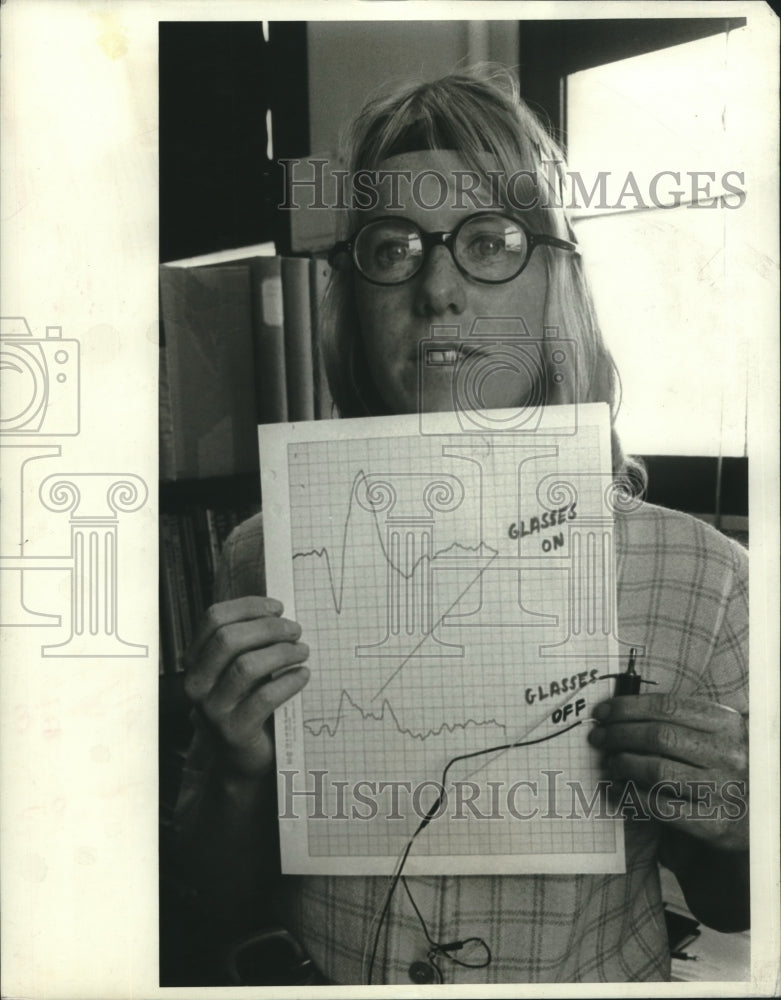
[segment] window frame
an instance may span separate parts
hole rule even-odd
[[[522,97],[546,122],[566,153],[567,123],[567,77],[572,73],[736,29],[746,25],[747,18],[665,18],[565,19],[553,21],[520,21],[519,80]]]

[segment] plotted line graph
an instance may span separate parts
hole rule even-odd
[[[389,699],[384,699],[379,710],[364,709],[350,694],[346,689],[342,689],[335,719],[332,723],[325,717],[304,719],[304,726],[314,737],[321,736],[324,731],[332,738],[336,735],[344,718],[346,705],[357,711],[364,721],[372,720],[383,722],[388,717],[400,734],[422,742],[429,738],[438,736],[445,732],[452,732],[470,727],[494,726],[506,732],[506,725],[495,718],[483,719],[470,718],[455,723],[443,722],[438,726],[421,732],[403,725],[400,721]]]
[[[277,428],[287,439],[275,452],[275,466],[263,507],[290,511],[290,525],[280,532],[273,559],[290,567],[280,595],[301,623],[310,649],[311,680],[277,726],[278,756],[302,776],[296,795],[310,796],[315,774],[323,774],[327,824],[311,818],[283,830],[283,855],[299,859],[283,869],[294,873],[389,873],[400,836],[412,821],[387,823],[390,785],[407,805],[418,787],[432,784],[450,759],[464,757],[465,797],[482,788],[479,809],[488,809],[488,795],[555,770],[589,784],[599,775],[581,724],[563,732],[571,722],[586,718],[597,697],[595,686],[566,709],[538,694],[574,667],[542,652],[564,639],[570,619],[561,602],[569,599],[566,546],[546,562],[540,534],[517,541],[507,528],[552,506],[535,495],[540,479],[597,461],[609,466],[609,426],[596,452],[594,435],[566,442],[553,453],[522,462],[530,448],[497,447],[492,462],[466,463],[451,451],[460,443],[450,432],[437,439],[406,428],[406,419],[393,420],[383,434],[383,418],[365,422],[370,435],[353,437],[350,422],[341,422],[336,437],[326,440],[329,428]],[[495,823],[441,821],[427,833],[417,872],[464,874],[483,870],[479,859],[490,857],[500,871],[556,871],[556,858],[565,857],[580,871],[615,871],[608,832],[573,823],[512,822],[506,817]],[[530,750],[498,750],[530,732],[551,736]],[[611,639],[600,631],[584,637],[584,652],[598,656]],[[579,490],[578,519],[596,511],[596,491]],[[520,603],[521,577],[534,615]],[[529,799],[523,787],[517,804],[525,810]],[[364,797],[386,796],[369,809]]]
[[[360,469],[356,474],[351,485],[340,546],[338,584],[332,562],[329,546],[314,547],[304,550],[293,551],[293,561],[313,557],[324,560],[328,577],[333,606],[337,615],[341,615],[344,597],[345,576],[344,567],[352,516],[357,504],[356,497],[359,484],[368,484],[369,480],[364,470]],[[494,557],[498,554],[496,549],[482,541],[475,545],[467,545],[454,541],[444,547],[434,550],[432,554],[422,553],[414,560],[408,563],[407,569],[402,568],[400,558],[393,559],[377,520],[377,509],[371,509],[377,540],[383,557],[391,572],[406,580],[412,579],[422,565],[427,562],[432,563],[438,558],[447,556],[451,553],[465,553],[478,557],[485,552],[490,557]]]
[[[358,484],[366,479],[365,472],[361,468],[356,474],[352,482],[342,536],[339,563],[339,581],[337,587],[328,547],[313,548],[305,551],[294,551],[292,558],[296,560],[314,556],[325,561],[333,605],[336,614],[341,616],[343,604],[345,579],[344,566],[352,515],[356,505],[355,498]],[[388,556],[384,549],[383,538],[375,519],[375,527],[378,541],[383,550],[384,557],[388,560]]]

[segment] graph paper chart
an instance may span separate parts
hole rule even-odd
[[[605,404],[544,409],[535,433],[473,433],[454,426],[452,415],[408,416],[260,427],[260,440],[268,589],[300,623],[310,649],[310,684],[276,714],[276,739],[283,870],[290,873],[388,874],[425,814],[439,801],[438,813],[417,836],[404,871],[441,874],[623,871],[623,833],[599,787],[599,755],[586,743],[592,706],[609,695],[624,652],[616,636],[613,514],[609,416]],[[444,788],[440,783],[449,760],[472,754],[450,766]]]

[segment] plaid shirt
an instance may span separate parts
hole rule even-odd
[[[657,866],[660,828],[657,822],[626,821],[626,874],[614,875],[441,876],[409,878],[411,889],[433,939],[444,942],[479,935],[489,944],[493,959],[485,969],[466,969],[442,959],[439,963],[446,983],[645,981],[670,979],[670,963]],[[619,635],[647,649],[643,667],[659,684],[655,691],[701,696],[748,713],[748,634],[747,553],[740,547],[693,517],[643,503],[636,511],[615,516]],[[375,932],[373,921],[384,902],[388,878],[283,876],[278,909],[270,916],[288,926],[329,981],[346,984],[361,984],[364,949]],[[410,983],[410,963],[426,959],[427,945],[418,920],[401,886],[397,887],[380,942],[373,983]],[[262,523],[259,515],[238,528],[227,541],[217,581],[216,600],[265,593]],[[182,817],[199,794],[199,772],[187,771],[178,807]]]

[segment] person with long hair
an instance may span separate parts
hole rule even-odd
[[[627,822],[625,874],[432,876],[409,878],[384,911],[387,878],[278,875],[272,714],[309,681],[307,638],[265,591],[262,517],[258,516],[236,530],[225,546],[214,603],[186,657],[186,684],[196,729],[178,809],[180,843],[194,883],[222,921],[239,913],[284,924],[305,947],[325,982],[346,984],[426,982],[475,983],[665,980],[671,975],[657,864],[672,868],[697,919],[724,931],[748,925],[747,710],[747,556],[741,547],[690,516],[638,501],[615,518],[619,628],[644,644],[658,686],[653,693],[615,697],[597,705],[589,740],[604,753],[609,775],[618,783],[633,782],[642,800],[665,784],[666,801],[685,800],[669,821]],[[518,322],[542,347],[546,405],[607,402],[615,420],[618,386],[615,366],[600,332],[580,253],[560,195],[563,155],[521,99],[509,74],[465,72],[370,100],[353,123],[347,144],[348,175],[352,180],[318,338],[338,416],[355,417],[450,409],[457,404],[446,370],[419,395],[419,346],[435,323],[463,331],[443,350],[456,355],[476,320]],[[517,407],[539,389],[503,369],[486,384],[485,407]],[[578,345],[578,362],[555,380],[544,333],[553,328]],[[642,465],[624,454],[614,429],[612,447],[613,475],[640,495],[644,485]],[[487,961],[458,961],[458,953],[435,944],[468,939],[484,943]],[[379,911],[383,910],[383,933],[371,939]],[[690,788],[707,790],[707,809]]]

